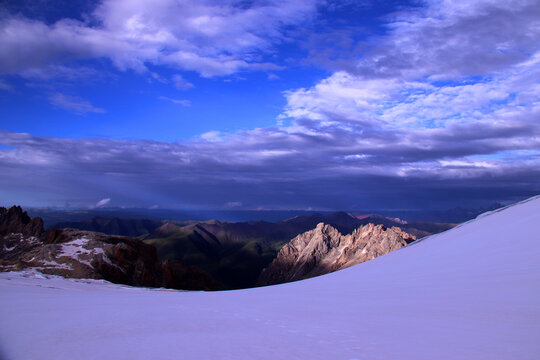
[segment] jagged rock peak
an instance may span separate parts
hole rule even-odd
[[[316,228],[299,235],[294,238],[282,248],[272,263],[263,270],[256,285],[269,285],[298,280],[320,275],[342,269],[369,260],[405,246],[416,239],[413,235],[407,233],[396,227],[388,228],[383,225],[368,224],[355,229],[350,235],[342,235],[338,230],[331,226],[320,222]]]
[[[317,224],[316,229],[319,229],[321,231],[333,231],[331,230],[337,231],[334,227],[328,224],[326,224],[322,222],[321,222]]]
[[[13,206],[8,209],[0,207],[0,235],[15,234],[22,234],[26,236],[33,236],[38,237],[42,236],[45,232],[42,219],[37,217],[32,220],[25,211],[24,212],[20,206]]]

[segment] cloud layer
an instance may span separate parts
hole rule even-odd
[[[174,207],[220,207],[224,204],[241,202],[245,207],[353,209],[357,208],[403,207],[410,208],[439,205],[455,205],[461,201],[508,200],[540,191],[538,184],[540,153],[536,150],[505,151],[510,146],[504,141],[490,143],[474,136],[450,144],[446,138],[451,135],[436,129],[429,133],[361,134],[334,127],[319,127],[307,123],[296,129],[258,129],[215,141],[202,140],[188,144],[176,144],[146,141],[124,141],[101,139],[78,139],[40,138],[25,134],[1,133],[0,143],[10,148],[0,148],[0,168],[5,170],[1,180],[4,200],[32,197],[37,202],[92,204],[98,196],[115,198],[118,204],[146,206],[154,203]],[[499,152],[499,157],[479,157],[473,154]]]

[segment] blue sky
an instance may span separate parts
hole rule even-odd
[[[90,59],[64,60],[60,54],[49,69],[31,68],[28,76],[5,76],[10,86],[19,90],[2,94],[2,105],[7,116],[18,120],[6,122],[4,130],[46,136],[73,137],[100,137],[130,139],[151,139],[163,141],[187,140],[212,131],[230,132],[274,125],[286,102],[283,91],[309,86],[331,74],[331,69],[309,58],[310,49],[306,37],[323,38],[327,32],[346,30],[353,32],[349,35],[356,43],[361,39],[367,40],[367,26],[371,33],[379,33],[385,30],[381,17],[403,8],[405,4],[394,2],[383,2],[384,6],[378,3],[370,4],[314,4],[305,10],[312,21],[300,22],[305,28],[295,27],[282,39],[276,39],[271,49],[257,52],[258,62],[267,63],[270,71],[235,71],[230,74],[205,74],[180,68],[145,63],[146,70],[120,69],[108,60],[99,58]],[[50,25],[66,19],[82,19],[84,12],[91,13],[100,2],[26,2],[13,1],[6,6],[12,17],[37,18]],[[76,104],[88,104],[92,106],[78,108]],[[336,40],[332,37],[328,41]]]
[[[440,208],[514,201],[540,192],[539,175],[540,135],[540,29],[540,9],[534,1],[294,1],[187,1],[183,0],[7,1],[0,3],[0,171],[0,201],[3,205],[50,206],[128,206],[177,208],[304,209],[344,210],[406,208]]]

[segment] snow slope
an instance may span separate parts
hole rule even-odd
[[[329,275],[293,283],[255,289],[208,293],[132,288],[99,281],[71,280],[31,273],[0,273],[0,344],[3,357],[8,360],[31,359],[366,359],[540,359],[540,196],[489,214],[441,234],[435,235],[379,258]]]

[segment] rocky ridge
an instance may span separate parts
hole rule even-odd
[[[116,236],[95,232],[73,229],[55,229],[45,232],[41,219],[37,218],[32,219],[19,207],[13,207],[9,209],[0,208],[0,271],[32,269],[48,274],[74,278],[104,279],[116,283],[139,286],[197,290],[222,290],[222,286],[206,273],[194,267],[187,267],[177,261],[158,261],[156,248],[136,239],[123,236]]]
[[[397,227],[388,228],[383,225],[368,224],[359,227],[348,235],[342,235],[338,230],[331,226],[320,222],[315,229],[306,232],[297,236],[281,249],[272,263],[261,272],[257,282],[258,286],[270,285],[299,280],[325,274],[364,262],[398,249],[416,240],[415,236],[405,232]]]
[[[4,235],[12,233],[21,233],[28,236],[41,237],[45,232],[42,219],[38,218],[31,219],[26,212],[24,212],[20,206],[14,206],[8,209],[0,207],[0,235]]]

